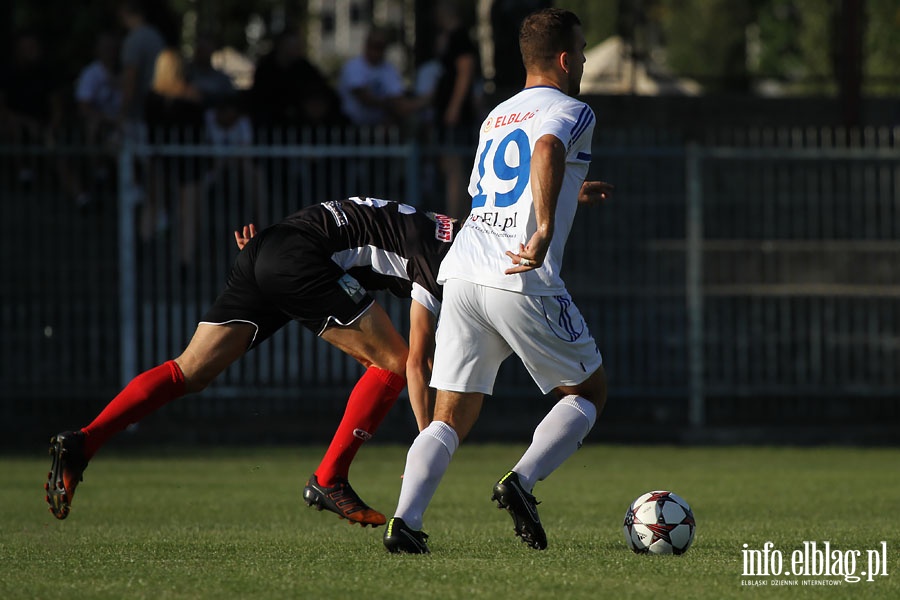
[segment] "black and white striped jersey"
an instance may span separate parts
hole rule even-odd
[[[331,256],[332,260],[369,290],[387,290],[398,297],[411,297],[437,315],[442,297],[442,291],[436,280],[440,264],[449,249],[459,227],[456,221],[444,215],[420,211],[409,205],[373,198],[354,197],[307,207],[285,218],[279,225],[296,227],[303,230],[305,237],[314,237]]]

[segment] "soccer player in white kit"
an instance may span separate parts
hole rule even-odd
[[[496,107],[483,123],[469,186],[473,209],[440,268],[438,281],[444,284],[444,303],[438,325],[431,385],[438,390],[433,422],[419,434],[409,450],[398,506],[383,538],[390,552],[428,553],[427,536],[422,530],[422,517],[461,439],[468,434],[479,414],[484,394],[491,394],[499,366],[513,351],[520,358],[543,393],[553,393],[559,400],[535,430],[532,443],[516,465],[495,484],[493,499],[512,516],[516,535],[532,548],[545,549],[548,543],[531,493],[536,482],[545,478],[578,449],[606,401],[606,381],[600,353],[560,276],[564,247],[579,203],[605,198],[613,187],[601,182],[586,183],[595,115],[587,105],[575,99],[583,72],[585,39],[577,16],[563,9],[543,9],[524,19],[519,39],[527,75],[524,90]]]

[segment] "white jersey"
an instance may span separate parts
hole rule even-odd
[[[592,136],[595,116],[588,106],[555,88],[542,86],[525,89],[496,107],[488,116],[481,129],[479,143],[468,191],[472,197],[472,210],[440,268],[438,280],[440,284],[453,278],[530,295],[552,295],[565,293],[565,285],[560,276],[564,248],[576,212],[578,194],[589,169]],[[505,275],[504,271],[514,266],[506,251],[519,252],[519,243],[527,244],[536,229],[530,178],[530,164],[535,142],[545,134],[554,135],[564,143],[567,150],[565,175],[558,199],[553,239],[542,267],[521,274]]]

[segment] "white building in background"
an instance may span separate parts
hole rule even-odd
[[[599,44],[585,51],[586,61],[580,91],[585,94],[657,96],[662,95],[696,96],[702,93],[702,86],[694,80],[673,76],[651,59],[644,61],[635,60],[629,46],[618,36],[611,36]]]

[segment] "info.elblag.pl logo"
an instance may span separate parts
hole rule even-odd
[[[742,576],[755,579],[742,579],[741,585],[757,586],[780,585],[840,585],[844,583],[872,582],[879,578],[888,576],[887,541],[881,541],[876,548],[862,550],[854,549],[844,550],[832,547],[831,541],[803,541],[801,547],[785,552],[775,547],[774,542],[766,541],[761,549],[751,549],[748,544],[743,544],[742,556],[743,566]]]

